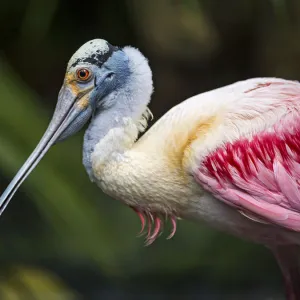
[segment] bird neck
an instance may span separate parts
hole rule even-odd
[[[93,167],[93,160],[96,160],[97,164],[107,164],[112,160],[119,159],[126,150],[131,148],[138,137],[139,133],[145,130],[147,126],[147,120],[152,115],[147,107],[153,91],[152,74],[151,70],[145,57],[136,49],[126,46],[123,50],[129,58],[129,62],[130,78],[122,88],[113,92],[106,97],[104,103],[114,103],[111,107],[100,108],[96,111],[84,136],[83,153],[83,163],[89,176],[92,181],[94,180]]]
[[[95,162],[99,165],[105,165],[109,163],[113,160],[121,159],[124,152],[132,147],[138,138],[139,133],[143,132],[147,127],[147,122],[150,116],[152,115],[149,109],[145,107],[144,111],[139,114],[139,116],[134,116],[127,111],[123,111],[122,115],[118,114],[115,109],[113,110],[107,110],[98,114],[93,117],[89,126],[84,135],[83,152],[83,163],[88,174],[91,180],[94,181],[94,176],[93,165]]]

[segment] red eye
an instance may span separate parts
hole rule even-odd
[[[90,71],[88,69],[84,69],[84,68],[82,69],[78,69],[77,72],[77,76],[79,80],[85,81],[89,79],[90,77]]]

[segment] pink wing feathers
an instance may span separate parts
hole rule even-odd
[[[288,113],[276,124],[267,130],[258,133],[250,137],[243,137],[233,142],[227,142],[203,158],[194,175],[197,182],[217,198],[234,207],[250,218],[270,222],[300,232],[300,115],[298,111],[300,95],[295,93],[295,89],[291,92],[283,88],[288,102],[294,101],[298,105],[292,105],[293,109],[288,109]],[[273,83],[259,85],[253,89],[245,91],[245,93],[253,92],[257,88],[270,89]],[[300,92],[299,85],[298,83],[298,92]]]

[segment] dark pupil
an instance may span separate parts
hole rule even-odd
[[[81,70],[79,74],[81,78],[82,76],[83,78],[86,77],[86,71],[82,70],[82,72]]]

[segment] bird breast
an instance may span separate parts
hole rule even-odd
[[[114,198],[122,201],[128,205],[143,210],[153,212],[159,212],[168,215],[173,215],[179,213],[182,208],[186,203],[191,194],[191,189],[179,172],[172,172],[166,159],[158,153],[146,153],[133,150],[129,150],[116,160],[112,160],[106,165],[94,170],[97,184],[103,191]]]

